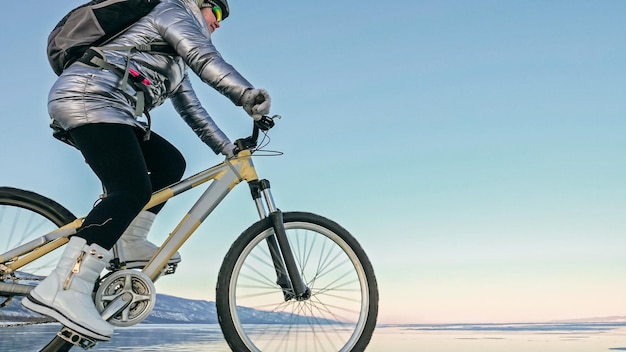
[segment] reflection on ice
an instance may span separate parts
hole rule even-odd
[[[578,352],[601,351],[626,351],[626,324],[622,323],[612,324],[594,323],[566,324],[447,324],[379,325],[367,351],[420,352],[502,352]],[[112,341],[105,343],[100,343],[89,351],[164,352],[230,351],[217,324],[189,325],[178,324],[170,325],[141,324],[135,327],[117,328]],[[61,327],[56,324],[19,327],[0,328],[0,351],[37,351],[47,343]],[[271,325],[258,326],[263,330],[272,329]]]

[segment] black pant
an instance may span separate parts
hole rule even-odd
[[[143,141],[144,132],[130,126],[119,124],[89,124],[70,130],[70,135],[91,168],[101,181],[106,192],[106,196],[87,215],[77,235],[86,239],[88,245],[94,243],[106,249],[111,249],[128,226],[149,200],[153,191],[161,189],[181,179],[186,167],[184,157],[175,147],[163,138],[152,132],[149,140]],[[154,213],[158,213],[164,204],[148,209]]]

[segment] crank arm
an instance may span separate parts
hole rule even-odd
[[[119,296],[109,303],[106,307],[101,313],[102,318],[106,321],[113,317],[117,315],[125,309],[132,303],[133,295],[129,292],[125,292]]]

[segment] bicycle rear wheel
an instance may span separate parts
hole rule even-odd
[[[0,243],[0,254],[19,246],[56,229],[76,219],[75,215],[58,203],[50,199],[30,191],[7,187],[0,187]],[[35,286],[54,269],[61,255],[62,250],[57,249],[30,263],[9,275],[0,269],[0,282],[27,284]],[[63,352],[68,351],[74,346],[56,335],[41,351],[46,352]],[[0,292],[0,306],[9,303],[14,296]],[[5,258],[3,264],[13,259]]]
[[[296,261],[306,285],[311,289],[311,298],[300,301],[293,299],[285,301],[282,289],[276,282],[276,273],[266,239],[275,234],[269,220],[261,220],[242,233],[229,250],[220,269],[216,291],[216,304],[219,321],[226,340],[234,351],[363,351],[369,342],[375,327],[378,309],[378,289],[373,269],[365,253],[355,239],[344,229],[333,221],[311,213],[292,212],[283,214],[285,229]]]
[[[76,219],[71,212],[56,202],[33,192],[7,187],[0,187],[0,254],[26,243]],[[9,275],[0,269],[0,282],[15,282],[35,285],[52,271],[58,262],[61,253],[58,249],[24,266],[14,273]],[[11,297],[0,294],[0,305]],[[3,265],[13,258],[4,258]]]

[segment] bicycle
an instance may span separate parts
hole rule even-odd
[[[211,181],[206,189],[142,270],[126,269],[123,254],[117,245],[113,248],[114,258],[94,287],[94,301],[103,318],[113,325],[121,327],[138,324],[149,316],[155,303],[156,293],[153,283],[161,276],[175,273],[176,266],[168,261],[235,186],[245,181],[248,185],[260,219],[242,232],[229,249],[220,267],[216,288],[216,306],[219,323],[225,339],[233,351],[299,351],[313,349],[317,351],[363,351],[370,341],[376,324],[378,309],[378,288],[372,265],[356,239],[340,225],[322,216],[305,212],[283,212],[275,205],[268,180],[259,178],[252,160],[253,153],[263,150],[258,145],[260,130],[265,136],[274,123],[275,115],[254,123],[252,136],[236,140],[236,156],[154,193],[145,210],[183,193]],[[7,187],[0,188],[0,309],[17,296],[24,296],[56,265],[55,250],[63,246],[81,225],[83,221],[57,202],[33,192]],[[41,351],[67,351],[75,345],[87,349],[95,345],[96,341],[64,327]],[[277,314],[282,318],[269,329],[262,329],[244,317],[251,308],[263,314]]]

